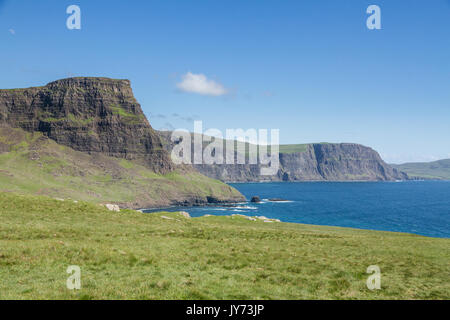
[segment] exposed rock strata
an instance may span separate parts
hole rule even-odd
[[[70,147],[78,151],[93,153],[100,153],[115,157],[138,161],[156,172],[166,173],[174,169],[167,153],[162,147],[158,134],[153,130],[133,95],[129,80],[118,80],[103,78],[69,78],[49,83],[45,86],[21,89],[0,90],[0,122],[29,131],[38,131],[60,144]]]

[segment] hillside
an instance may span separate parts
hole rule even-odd
[[[431,179],[446,180],[450,180],[450,159],[445,159],[437,161],[421,163],[408,163],[397,165],[394,164],[391,166],[407,173],[412,179]]]
[[[129,81],[100,78],[72,78],[53,82],[43,87],[23,89],[0,90],[0,190],[10,190],[23,193],[40,194],[61,198],[117,203],[124,207],[138,208],[179,204],[204,204],[210,202],[230,202],[241,201],[245,198],[235,189],[218,181],[208,178],[187,167],[178,167],[173,164],[167,151],[163,149],[159,136],[151,127],[133,96]]]
[[[214,216],[188,219],[176,213],[164,213],[144,214],[134,211],[111,212],[100,206],[82,202],[59,201],[40,196],[21,196],[11,193],[0,193],[0,265],[5,267],[0,268],[0,299],[450,299],[448,279],[449,270],[448,257],[442,253],[448,251],[449,239],[430,238],[408,234],[297,224],[250,221],[242,217],[224,217]],[[81,290],[70,291],[66,288],[67,272],[69,264],[81,267]],[[367,267],[377,264],[381,270],[381,290],[367,290]]]
[[[279,145],[279,156],[280,166],[276,175],[268,176],[260,176],[260,170],[262,166],[258,164],[249,164],[247,159],[246,164],[193,164],[197,170],[206,176],[228,182],[273,181],[385,181],[404,180],[409,179],[407,175],[385,163],[376,151],[368,147],[357,144],[347,143],[317,143],[313,144]],[[171,139],[171,132],[159,132],[165,149],[170,152],[175,144]],[[249,143],[236,142],[244,146],[246,157],[250,152]],[[226,154],[226,139],[220,142],[222,146],[222,154]],[[236,150],[234,158],[238,156]]]
[[[208,178],[191,170],[180,168],[165,174],[157,173],[142,165],[129,160],[117,158],[101,154],[90,154],[74,150],[69,147],[60,145],[38,132],[29,133],[17,128],[0,127],[0,191],[14,191],[24,193],[41,194],[59,198],[67,198],[105,203],[117,203],[123,207],[138,208],[173,205],[202,204],[209,202],[232,201],[242,201],[243,197],[233,188],[219,181]]]

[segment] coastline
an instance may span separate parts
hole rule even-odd
[[[327,227],[345,229],[352,230],[356,230],[378,232],[386,232],[396,234],[401,234],[413,236],[424,237],[434,239],[450,239],[450,236],[432,236],[411,232],[400,231],[396,231],[385,229],[379,229],[356,227],[341,226],[329,224],[314,224],[297,222],[283,221],[273,217],[269,217],[253,215],[233,214],[234,213],[220,215],[212,213],[207,213],[202,216],[192,216],[191,219],[196,219],[208,217],[223,217],[232,218],[236,216],[239,216],[248,220],[248,218],[255,218],[257,219],[263,217],[267,220],[279,220],[278,223],[300,225],[314,227]],[[188,210],[194,207],[181,208],[183,207],[171,206],[173,207],[154,208],[140,209],[135,211],[145,214],[159,214],[162,212],[168,212],[177,213],[183,210],[180,209]]]

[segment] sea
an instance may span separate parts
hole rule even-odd
[[[166,211],[187,211],[193,218],[208,214],[213,215],[223,215],[240,214],[250,216],[261,216],[286,222],[319,225],[347,227],[363,229],[402,232],[410,233],[432,237],[450,238],[450,181],[402,181],[400,182],[292,182],[258,183],[234,183],[230,185],[236,188],[249,200],[254,196],[258,196],[263,200],[259,203],[246,202],[230,205],[218,205],[202,207],[178,207],[162,208]],[[161,210],[151,209],[143,212],[152,212]],[[269,199],[280,199],[284,201],[273,201]]]

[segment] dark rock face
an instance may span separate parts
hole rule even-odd
[[[324,180],[329,181],[380,181],[403,180],[409,179],[406,174],[395,169],[384,162],[376,151],[370,148],[358,144],[344,143],[338,144],[310,144],[306,152],[287,154],[280,154],[280,172],[283,180],[292,181]]]
[[[253,203],[257,203],[261,202],[261,200],[259,196],[254,196],[251,198],[251,202]]]
[[[166,150],[163,149],[159,136],[150,125],[133,95],[129,80],[118,80],[103,78],[70,78],[49,83],[45,86],[23,89],[0,90],[0,122],[29,131],[39,131],[56,142],[79,151],[104,154],[115,157],[136,161],[157,172],[164,173],[173,170],[173,165]]]
[[[280,166],[276,175],[268,176],[260,175],[261,165],[257,164],[197,164],[193,165],[199,172],[209,177],[228,182],[276,181],[383,181],[408,180],[407,174],[396,169],[385,163],[376,151],[363,145],[347,143],[331,144],[309,144],[305,151],[293,153],[279,153]],[[159,132],[165,148],[170,152],[174,144],[170,139],[170,132]]]

